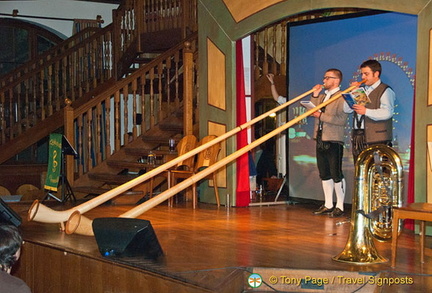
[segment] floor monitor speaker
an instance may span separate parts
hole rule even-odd
[[[104,256],[129,257],[142,257],[154,259],[164,254],[163,252],[150,221],[132,218],[107,217],[109,218],[98,218],[94,219],[92,224],[94,233],[100,252]]]
[[[21,224],[22,220],[20,216],[12,209],[0,198],[0,222],[6,223],[8,224],[12,224],[18,227]]]

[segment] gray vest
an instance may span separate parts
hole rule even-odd
[[[375,121],[365,116],[365,135],[367,143],[373,143],[387,141],[391,141],[393,137],[392,132],[392,118],[385,120],[379,121]],[[383,83],[382,83],[370,93],[369,96],[371,103],[367,104],[365,107],[369,109],[378,109],[380,106],[380,99],[384,92],[389,86]]]

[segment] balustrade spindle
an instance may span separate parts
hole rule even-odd
[[[259,59],[260,38],[260,35],[261,34],[257,33],[254,35],[255,43],[255,48],[254,52],[255,52],[254,72],[254,76],[255,80],[258,80],[261,75]]]
[[[120,92],[116,91],[114,95],[114,143],[115,149],[116,151],[120,149],[121,145],[120,136],[121,138],[120,129]]]
[[[149,73],[150,93],[149,91],[150,100],[149,98],[150,104],[150,127],[154,127],[155,123],[155,103],[154,84],[154,68],[151,68],[150,72]]]
[[[141,81],[140,91],[140,95],[141,115],[142,119],[141,126],[141,133],[143,133],[148,130],[147,129],[148,124],[147,121],[147,108],[145,96],[146,78],[145,74],[141,76],[139,80]]]
[[[87,172],[91,170],[93,167],[93,155],[92,157],[93,151],[92,143],[93,135],[93,131],[94,127],[93,126],[93,122],[92,109],[90,109],[86,112],[87,124],[86,122],[87,128],[86,144],[87,152],[87,158],[85,162],[87,163]]]
[[[131,88],[132,104],[132,132],[133,138],[134,140],[137,136],[137,98],[138,100],[137,93],[137,81],[135,78],[132,82]]]
[[[263,75],[267,74],[269,72],[268,69],[268,52],[269,34],[269,30],[267,27],[264,31],[264,48],[263,46],[264,52],[264,59],[262,69],[263,67]]]
[[[23,88],[24,94],[23,92],[25,103],[25,109],[24,114],[26,121],[25,130],[27,130],[30,128],[31,128],[33,122],[34,122],[33,118],[31,114],[33,104],[31,102],[29,97],[28,88],[28,81],[25,81],[23,84]]]
[[[158,122],[164,118],[165,118],[163,111],[163,95],[162,84],[162,80],[164,73],[164,66],[162,62],[160,62],[157,67],[157,76],[158,74],[157,81],[157,87],[158,105],[157,103],[158,111]]]
[[[60,90],[60,65],[60,60],[54,63],[54,97],[55,97],[53,102],[55,111],[54,112],[60,111],[61,107],[60,102],[61,101],[59,97],[63,95]]]
[[[95,110],[95,122],[96,130],[95,143],[96,161],[96,165],[102,162],[103,160],[103,156],[102,152],[103,148],[102,133],[101,129],[104,122],[102,118],[102,104],[98,103]]]
[[[40,79],[38,80],[39,84],[40,101],[41,113],[41,120],[44,120],[46,116],[46,104],[45,99],[44,80],[44,74],[43,70],[41,71],[40,72]]]
[[[173,104],[174,101],[171,100],[171,82],[172,84],[171,75],[171,57],[169,57],[166,59],[165,68],[165,78],[166,82],[165,86],[167,105],[167,106],[171,113],[171,111]]]
[[[271,37],[272,35],[272,54],[273,58],[272,61],[271,72],[276,74],[278,72],[277,67],[277,37],[278,39],[277,30],[277,26],[273,26],[272,32]]]
[[[174,76],[175,82],[175,105],[178,109],[180,106],[180,77],[179,79],[180,73],[180,52],[177,51],[174,55],[173,60],[174,58],[175,68],[175,78]]]
[[[128,127],[129,107],[129,84],[126,84],[123,89],[122,91],[123,93],[123,108],[124,106],[123,115],[123,126],[122,130],[123,134],[123,145],[127,145],[128,143],[129,138],[128,137],[128,132],[129,127]]]
[[[105,112],[105,119],[102,121],[106,124],[105,131],[105,142],[106,148],[105,146],[106,159],[110,157],[112,152],[111,145],[111,125],[110,121],[111,113],[111,108],[110,97],[107,97],[104,102],[106,114]]]
[[[286,75],[286,47],[287,39],[286,30],[287,22],[285,21],[283,22],[282,22],[280,26],[281,28],[281,44],[280,48],[281,52],[280,74],[282,75]]]
[[[77,137],[78,145],[78,153],[80,154],[79,158],[78,171],[79,176],[80,176],[84,175],[86,170],[85,170],[84,166],[86,157],[85,158],[84,141],[83,142],[84,131],[83,122],[84,118],[81,114],[76,120],[77,120],[77,133],[78,139]]]
[[[47,72],[47,79],[46,77],[47,85],[47,109],[48,115],[46,116],[51,116],[53,113],[53,98],[52,83],[52,79],[53,73],[52,66],[49,66]]]
[[[22,133],[22,118],[21,110],[22,112],[21,105],[22,94],[21,91],[21,87],[18,87],[17,90],[18,97],[16,100],[16,106],[15,104],[16,110],[16,124],[15,135],[18,135]]]

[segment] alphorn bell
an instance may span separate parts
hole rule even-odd
[[[34,201],[27,214],[28,221],[34,221],[48,223],[65,223],[73,213],[76,212],[83,214],[96,207],[155,176],[185,160],[195,155],[209,147],[221,142],[244,129],[246,129],[257,122],[282,109],[298,101],[311,93],[315,90],[311,89],[279,106],[272,109],[261,115],[202,145],[181,156],[177,157],[154,169],[136,178],[102,194],[86,202],[67,210],[61,211],[56,211],[44,205],[37,200]]]
[[[328,100],[298,116],[285,124],[256,140],[250,144],[240,149],[235,152],[187,179],[156,196],[130,210],[127,212],[120,215],[119,217],[130,218],[135,218],[173,196],[182,190],[188,187],[214,172],[220,168],[236,159],[264,142],[295,124],[315,112],[326,106],[341,97],[343,93],[347,93],[358,86],[352,86],[347,89],[335,95]],[[94,235],[92,229],[92,220],[89,219],[81,215],[79,211],[74,212],[66,223],[66,233],[70,234],[74,233],[89,236]],[[311,90],[309,93],[313,92],[315,90]]]

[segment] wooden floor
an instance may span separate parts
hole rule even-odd
[[[289,270],[296,269],[308,270],[313,277],[314,271],[331,270],[346,272],[373,272],[380,273],[398,282],[405,277],[412,278],[413,284],[407,285],[378,286],[375,292],[426,292],[432,289],[432,237],[426,237],[426,247],[425,264],[420,264],[419,237],[409,230],[404,230],[399,239],[397,263],[395,268],[390,268],[390,262],[372,265],[360,265],[333,261],[332,257],[340,253],[345,247],[350,227],[348,217],[332,218],[312,214],[318,203],[301,201],[294,205],[286,204],[240,208],[229,208],[200,203],[197,209],[193,210],[190,204],[178,203],[173,208],[163,204],[143,214],[140,219],[150,220],[165,255],[156,261],[134,263],[133,259],[119,260],[125,265],[144,267],[156,274],[168,276],[206,288],[211,292],[221,292],[222,284],[229,283],[234,273],[239,272],[248,277],[252,271],[259,272],[260,268]],[[103,258],[100,254],[94,237],[75,235],[67,235],[59,231],[56,224],[29,222],[25,219],[30,203],[9,204],[16,211],[23,217],[22,231],[27,242],[78,253],[95,258]],[[87,213],[88,218],[114,217],[132,208],[131,205],[114,206],[105,204]],[[246,277],[243,287],[229,292],[275,292],[264,283],[258,290],[248,287]],[[378,252],[384,257],[390,259],[391,253],[390,243],[375,241]],[[352,284],[348,292],[368,292],[356,290],[362,286]],[[53,203],[53,209],[68,208]],[[153,292],[176,292],[168,289]],[[26,279],[26,273],[19,276]],[[282,291],[300,292],[286,289]]]

